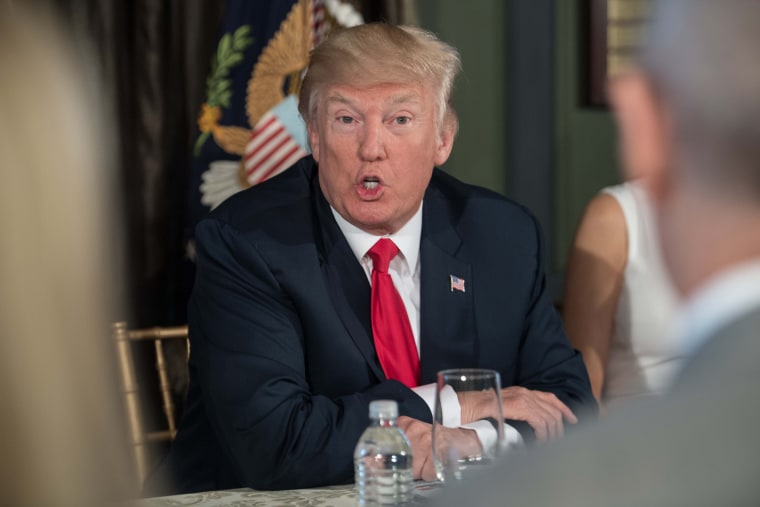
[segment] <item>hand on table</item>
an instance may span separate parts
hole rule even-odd
[[[561,437],[564,433],[563,420],[573,424],[577,423],[577,418],[569,408],[552,393],[533,390],[518,386],[511,386],[501,390],[503,415],[505,419],[521,420],[526,422],[535,430],[537,442],[542,442]],[[461,419],[463,424],[486,418],[498,419],[492,394],[477,392],[457,393],[461,409]]]
[[[397,421],[398,426],[404,431],[411,444],[413,455],[413,471],[414,479],[420,479],[431,482],[437,478],[432,454],[432,425],[406,416],[400,416]],[[481,446],[477,434],[474,430],[462,428],[450,428],[440,427],[441,431],[437,438],[437,442],[440,446],[448,439],[456,436],[465,440],[471,448],[470,454],[480,454]]]

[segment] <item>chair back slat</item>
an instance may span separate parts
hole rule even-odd
[[[126,413],[129,436],[134,453],[136,476],[139,488],[150,471],[151,461],[149,444],[172,441],[176,435],[176,415],[164,346],[165,340],[184,340],[187,351],[185,361],[189,358],[188,326],[158,327],[129,330],[125,321],[113,323],[113,331],[120,373],[122,396]],[[146,394],[141,391],[135,364],[135,359],[131,343],[148,340],[154,341],[155,366],[158,376],[158,381],[165,424],[165,429],[147,432],[141,397]]]
[[[160,388],[164,413],[172,440],[176,434],[175,414],[170,385],[167,370],[162,339],[156,339],[154,342],[156,354],[156,367],[159,377]]]

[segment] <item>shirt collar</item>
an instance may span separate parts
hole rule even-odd
[[[366,232],[351,224],[346,220],[331,206],[332,213],[340,229],[357,259],[360,262],[370,248],[381,238],[385,237],[393,240],[399,249],[411,272],[416,268],[419,254],[422,224],[422,202],[419,209],[403,227],[393,234],[382,236],[377,236]]]
[[[683,304],[675,319],[673,336],[677,338],[688,353],[693,353],[709,338],[722,327],[760,306],[760,258],[730,268],[716,275]]]

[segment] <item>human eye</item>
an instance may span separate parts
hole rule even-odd
[[[401,115],[399,116],[398,116],[394,119],[396,124],[399,125],[406,125],[411,122],[411,118],[408,116]]]
[[[354,123],[354,118],[350,116],[345,115],[341,115],[339,116],[338,117],[338,122],[342,124],[350,124]]]

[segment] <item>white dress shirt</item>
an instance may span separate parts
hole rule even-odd
[[[352,225],[331,207],[332,212],[353,253],[362,266],[369,282],[371,283],[372,259],[366,254],[378,240],[384,237],[392,240],[401,252],[390,261],[388,272],[402,300],[409,319],[419,357],[420,349],[420,266],[419,253],[422,223],[422,205],[419,210],[400,230],[393,234],[384,236],[378,236],[370,234]]]
[[[419,209],[403,227],[393,234],[382,236],[373,235],[362,230],[349,223],[331,206],[331,211],[350,248],[362,266],[369,282],[371,283],[372,261],[367,252],[381,238],[391,239],[399,249],[400,253],[390,261],[388,272],[402,300],[408,315],[418,353],[420,356],[420,274],[421,270],[419,253],[422,227],[422,203]],[[489,421],[476,421],[465,425],[461,425],[461,411],[456,394],[449,388],[442,393],[443,414],[447,414],[443,422],[445,426],[475,429],[484,447],[490,447],[490,443],[496,438],[496,432]],[[434,411],[436,388],[436,383],[431,383],[411,389],[427,403],[432,415]],[[517,430],[504,424],[505,445],[522,444],[522,438]]]
[[[760,258],[740,264],[718,273],[709,280],[683,304],[674,322],[673,335],[688,355],[692,355],[720,328],[738,319],[743,315],[760,307]]]

